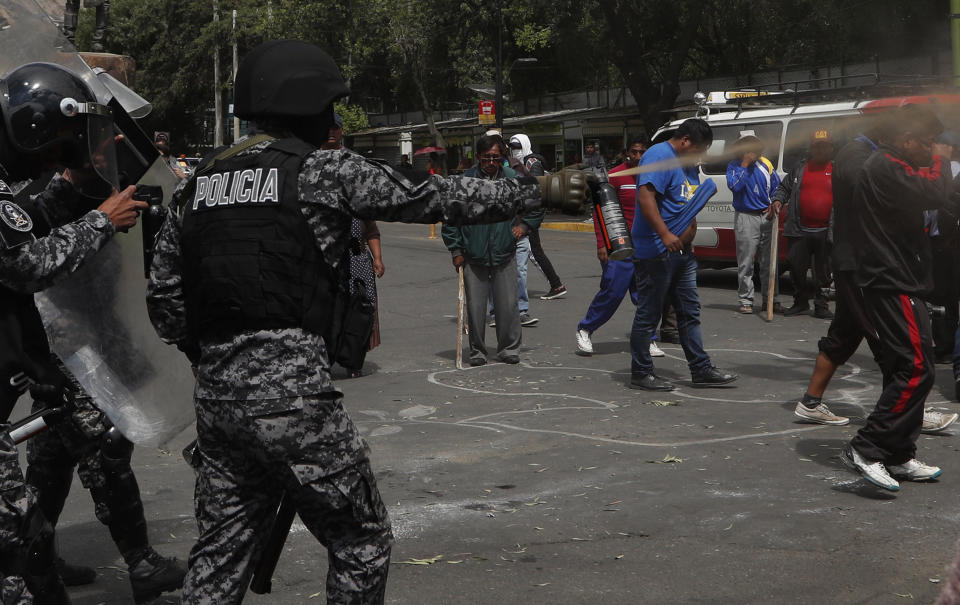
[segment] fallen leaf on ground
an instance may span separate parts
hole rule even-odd
[[[422,559],[412,558],[404,561],[400,561],[399,564],[418,565],[430,565],[435,563],[442,559],[444,555],[440,554],[433,557],[425,558]]]
[[[682,463],[684,459],[668,454],[661,460],[649,460],[646,462],[653,463]]]

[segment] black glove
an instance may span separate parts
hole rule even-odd
[[[35,383],[30,385],[29,389],[31,396],[34,400],[42,403],[44,407],[51,408],[72,408],[74,401],[74,392],[64,380],[61,384],[39,384]]]
[[[572,213],[579,211],[587,197],[589,179],[597,180],[594,175],[585,171],[565,169],[549,175],[535,177],[540,183],[542,207],[556,209]]]

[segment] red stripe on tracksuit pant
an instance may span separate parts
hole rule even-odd
[[[866,423],[856,434],[851,443],[864,457],[890,465],[901,464],[915,456],[916,441],[920,433],[925,399],[934,385],[934,368],[930,320],[924,303],[916,297],[894,292],[864,289],[863,294],[865,310],[879,337],[881,369],[889,379]]]

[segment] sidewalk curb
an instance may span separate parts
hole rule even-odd
[[[594,232],[594,226],[592,223],[574,222],[545,222],[540,224],[540,229],[545,229],[578,232]]]

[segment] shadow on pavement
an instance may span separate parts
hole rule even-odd
[[[844,439],[801,439],[796,442],[795,450],[799,456],[834,471],[842,471],[847,477],[835,482],[831,489],[838,492],[847,493],[868,499],[877,500],[889,500],[896,499],[896,495],[871,484],[848,469],[840,460],[839,455],[841,450],[848,442]]]

